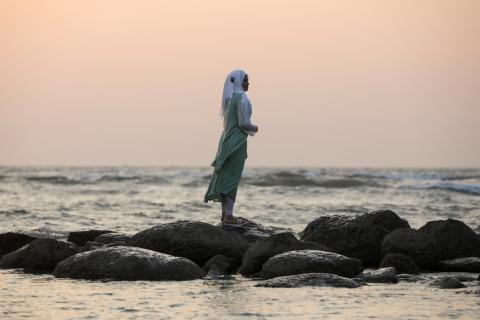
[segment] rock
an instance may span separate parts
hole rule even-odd
[[[416,274],[420,273],[420,270],[413,260],[408,256],[402,254],[396,253],[388,253],[382,260],[380,264],[380,268],[390,267],[394,267],[399,273],[406,274]]]
[[[356,278],[352,278],[352,280],[353,280],[358,284],[361,286],[366,286],[368,285],[367,281],[363,280],[365,279],[354,277]]]
[[[431,286],[437,287],[443,289],[450,289],[465,288],[465,285],[455,278],[451,277],[443,277],[432,281]]]
[[[301,274],[286,276],[278,277],[262,281],[255,285],[257,287],[266,287],[289,288],[303,287],[307,286],[326,287],[356,288],[362,286],[352,279],[351,279],[328,273],[307,273],[305,274]]]
[[[433,238],[437,242],[441,254],[440,259],[445,260],[466,257],[480,257],[480,237],[470,228],[461,221],[448,218],[450,219],[444,220],[430,221],[418,230]]]
[[[53,271],[54,276],[60,278],[91,279],[134,280],[189,280],[202,278],[204,274],[203,270],[191,261],[185,258],[173,256],[145,249],[123,246],[103,248],[74,255],[60,262]]]
[[[239,265],[239,260],[223,255],[215,255],[204,265],[203,269],[206,273],[210,273],[216,275],[222,275],[231,274],[235,272]]]
[[[419,231],[412,229],[400,228],[402,229],[397,229],[386,236],[381,246],[382,255],[386,255],[390,253],[399,253],[411,257],[417,266],[422,269],[431,270],[436,268],[439,258],[437,243],[429,236]]]
[[[455,272],[451,275],[451,277],[456,279],[461,282],[465,282],[474,281],[476,280],[476,276],[474,276],[468,273],[460,274],[459,274]],[[450,273],[446,272],[444,272],[448,274]],[[442,274],[444,274],[443,272]]]
[[[302,240],[311,241],[328,246],[338,253],[355,258],[360,259],[365,266],[378,266],[381,259],[381,245],[383,240],[388,233],[398,228],[408,228],[410,227],[407,221],[401,218],[394,212],[390,210],[378,210],[363,215],[355,216],[341,216],[337,215],[320,217],[310,222],[300,234]]]
[[[333,250],[323,245],[312,242],[298,240],[291,232],[282,232],[268,237],[251,245],[246,252],[243,257],[239,272],[244,275],[253,274],[261,270],[263,264],[270,258],[278,254],[289,251],[307,249],[326,251],[332,252]]]
[[[235,233],[239,235],[243,238],[250,243],[256,242],[266,238],[274,234],[285,230],[273,227],[267,227],[261,224],[245,218],[241,217],[237,217],[241,225],[227,225],[219,224],[216,226],[226,231]]]
[[[131,237],[132,236],[123,233],[111,232],[107,233],[105,233],[100,235],[93,240],[95,242],[99,243],[108,244],[115,243],[121,245],[127,245],[128,242]]]
[[[79,249],[78,247],[71,243],[54,239],[37,239],[19,249],[4,256],[0,261],[0,268],[23,268],[29,272],[51,272],[55,267],[57,263],[77,253]]]
[[[353,277],[362,271],[362,265],[360,260],[329,252],[316,250],[297,250],[286,252],[276,255],[265,262],[262,267],[261,276],[264,278],[270,278],[305,273],[330,273],[347,277]]]
[[[179,221],[158,225],[154,227],[140,232],[136,234],[128,241],[128,245],[144,248],[173,255],[187,258],[202,266],[210,259],[217,254],[222,254],[240,260],[248,247],[248,242],[238,234],[226,231],[212,225],[203,222],[193,221]]]
[[[398,281],[413,282],[425,282],[429,281],[429,278],[421,275],[411,274],[398,274],[397,277],[400,280]]]
[[[34,237],[20,233],[10,232],[0,234],[0,258],[7,254],[16,250],[33,241],[38,238]]]
[[[474,273],[480,272],[480,257],[466,257],[464,258],[460,258],[448,260],[441,260],[439,263],[439,269],[443,271],[451,271],[472,272],[476,272]]]
[[[106,230],[89,230],[87,231],[76,231],[70,232],[67,241],[70,242],[74,243],[79,246],[83,246],[87,241],[93,241],[99,236],[106,233],[111,233],[114,231]]]
[[[388,268],[383,268],[376,270],[363,270],[359,277],[363,279],[367,282],[376,283],[398,283],[398,279],[396,270],[392,267],[386,267]]]
[[[106,245],[102,243],[90,241],[87,241],[84,245],[84,246],[80,248],[80,252],[92,251],[93,250],[99,249],[105,247]]]

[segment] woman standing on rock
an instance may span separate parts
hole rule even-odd
[[[222,102],[220,113],[223,118],[223,131],[220,138],[216,156],[211,165],[214,169],[209,186],[204,198],[204,202],[213,201],[222,203],[222,215],[221,220],[223,224],[238,224],[238,219],[233,216],[233,208],[239,183],[241,178],[247,153],[247,139],[248,135],[253,136],[258,131],[258,127],[252,124],[250,119],[252,112],[252,106],[246,94],[249,87],[249,82],[248,75],[242,70],[233,70],[226,78],[223,91]]]

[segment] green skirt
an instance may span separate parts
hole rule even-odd
[[[238,186],[239,184],[247,155],[247,141],[245,138],[245,142],[230,155],[221,168],[222,169],[215,168],[210,181],[209,186],[204,198],[204,202],[212,201],[217,202],[221,202],[226,195],[235,200]]]

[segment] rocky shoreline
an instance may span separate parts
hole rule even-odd
[[[288,287],[319,286],[355,288],[373,283],[424,282],[434,287],[443,289],[472,287],[474,293],[480,293],[480,236],[461,221],[453,219],[431,221],[418,229],[411,228],[408,222],[390,210],[379,210],[356,216],[325,215],[313,220],[298,234],[283,230],[267,227],[242,217],[242,226],[212,225],[204,222],[183,220],[158,225],[131,235],[105,230],[70,231],[67,241],[37,237],[24,234],[11,232],[0,234],[0,269],[21,269],[25,272],[38,273],[50,273],[59,278],[117,280],[189,280],[238,274],[258,282],[256,286],[271,287]],[[452,275],[451,272],[461,272],[462,276]]]

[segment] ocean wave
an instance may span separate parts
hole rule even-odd
[[[63,176],[27,176],[23,178],[26,179],[24,180],[42,183],[57,184],[63,185],[82,184],[87,183],[84,181],[78,180],[70,178]]]
[[[154,184],[152,185],[158,184],[162,184],[169,183],[169,181],[167,178],[156,176],[143,176],[136,182],[139,184]]]
[[[329,188],[341,188],[362,187],[380,187],[383,185],[379,183],[371,180],[365,180],[346,178],[342,178],[344,179],[328,179],[322,180],[317,182],[317,185],[322,187]]]
[[[378,187],[382,185],[370,179],[366,180],[351,178],[314,179],[307,177],[301,174],[284,171],[267,174],[258,178],[247,178],[245,183],[252,185],[269,187],[270,186],[310,186],[328,188],[340,188],[363,187],[369,186],[372,187]]]
[[[244,178],[245,183],[252,185],[261,186],[315,186],[317,185],[316,181],[306,177],[301,174],[291,173],[293,172],[279,171],[281,172],[270,173],[257,178]]]
[[[442,180],[448,181],[457,180],[467,180],[476,179],[480,179],[480,175],[460,175],[456,176],[451,176],[442,178]]]
[[[347,176],[347,177],[358,178],[383,179],[381,180],[437,180],[444,181],[459,180],[463,180],[480,179],[480,174],[454,174],[434,172],[416,172],[394,173],[362,173],[355,173]]]
[[[104,175],[97,179],[92,180],[95,182],[120,182],[136,180],[140,180],[142,178],[138,176],[126,176],[108,175]]]
[[[480,195],[480,185],[470,185],[462,184],[442,183],[432,185],[427,188],[430,189],[436,189],[452,191],[462,193],[474,195]]]
[[[168,179],[162,177],[156,176],[140,176],[142,175],[134,176],[106,175],[98,176],[69,177],[61,175],[51,175],[49,176],[29,176],[23,177],[24,180],[33,182],[54,184],[63,185],[93,184],[100,183],[104,183],[127,182],[132,181],[141,184],[163,184],[168,182]]]
[[[446,183],[441,182],[435,183],[422,185],[410,186],[405,186],[405,188],[414,189],[421,189],[438,190],[442,190],[455,192],[472,195],[480,195],[480,185],[473,185],[453,183]]]
[[[0,215],[22,215],[29,214],[30,212],[26,210],[22,209],[13,209],[11,210],[2,210],[0,211]]]

